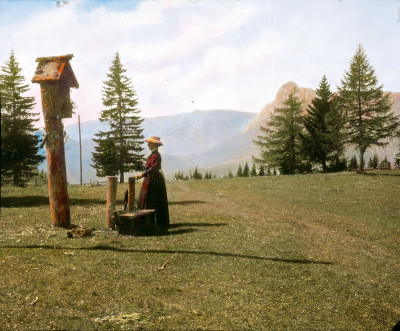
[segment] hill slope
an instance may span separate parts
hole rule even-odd
[[[197,111],[170,116],[147,118],[143,121],[144,136],[159,135],[164,145],[161,149],[163,160],[163,171],[168,176],[179,170],[192,169],[196,166],[209,169],[224,163],[228,159],[236,160],[240,154],[247,150],[252,138],[244,130],[258,114],[226,110],[214,110],[210,111]],[[95,170],[91,166],[91,154],[96,144],[92,140],[96,132],[107,129],[106,125],[97,121],[81,123],[82,141],[83,177],[85,182],[96,180]],[[69,183],[79,183],[79,133],[77,124],[66,125],[66,131],[69,137],[65,146],[66,152],[67,175]],[[149,152],[145,146],[145,155]]]

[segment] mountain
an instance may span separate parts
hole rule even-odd
[[[299,87],[295,82],[289,81],[280,87],[273,101],[267,104],[263,107],[258,115],[249,125],[246,129],[246,131],[250,131],[255,129],[258,133],[261,125],[265,125],[266,122],[270,120],[271,114],[275,108],[279,108],[284,107],[283,103],[288,97],[291,92],[295,89],[297,91],[296,95],[303,104],[303,114],[305,114],[308,106],[311,104],[312,99],[316,96],[316,92],[310,88]]]
[[[224,165],[229,159],[236,167],[252,143],[252,137],[244,131],[257,115],[256,113],[241,112],[230,110],[211,110],[209,111],[197,111],[175,115],[144,119],[142,125],[145,137],[153,135],[160,136],[164,146],[160,148],[163,161],[162,168],[167,178],[171,178],[179,170],[193,170],[196,166],[200,169],[209,169]],[[94,149],[95,144],[92,139],[97,132],[107,130],[107,125],[98,121],[81,122],[83,177],[85,183],[97,180],[105,180],[96,178],[95,171],[91,166],[91,154]],[[78,124],[72,124],[65,127],[68,137],[65,148],[68,181],[73,184],[79,183],[79,173],[80,169],[79,162],[79,133]],[[148,154],[147,144],[144,144],[144,153]],[[221,169],[220,174],[224,175]],[[45,168],[45,164],[41,167]]]

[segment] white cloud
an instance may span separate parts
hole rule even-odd
[[[101,89],[116,51],[118,51],[137,92],[143,116],[156,116],[202,109],[222,108],[258,112],[264,104],[270,102],[281,85],[290,79],[303,86],[316,88],[323,74],[327,75],[333,90],[340,81],[358,44],[364,45],[371,64],[375,68],[380,82],[389,90],[400,91],[400,65],[396,55],[400,53],[399,35],[400,25],[397,21],[397,1],[378,2],[373,0],[345,2],[331,1],[201,1],[197,2],[155,1],[135,2],[132,8],[106,5],[100,2],[79,0],[59,8],[52,2],[23,1],[18,3],[0,2],[0,6],[7,14],[0,21],[0,35],[8,37],[0,44],[0,59],[4,64],[13,48],[26,78],[30,81],[36,66],[35,57],[72,53],[76,56],[70,61],[81,87],[73,93],[82,121],[97,118],[101,108]],[[39,86],[33,85],[32,92],[37,98],[37,109],[41,112]],[[22,18],[14,6],[23,6]]]

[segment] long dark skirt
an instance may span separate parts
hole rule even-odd
[[[144,178],[139,197],[139,209],[155,209],[155,213],[152,216],[150,220],[160,228],[168,228],[170,223],[169,216],[168,204],[166,187],[164,178],[162,174],[158,171],[154,171],[149,174],[149,176]]]

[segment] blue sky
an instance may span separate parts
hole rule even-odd
[[[137,93],[143,117],[161,116],[196,110],[227,109],[258,113],[264,105],[272,101],[280,86],[289,81],[295,81],[299,86],[316,88],[325,73],[334,92],[359,44],[363,45],[369,60],[385,90],[400,92],[400,0],[314,0],[177,1],[158,0],[150,1],[115,1],[71,0],[57,7],[56,1],[0,1],[0,64],[5,64],[12,48],[29,83],[36,68],[35,58],[73,53],[72,66],[80,85],[72,94],[82,121],[98,118],[101,110],[101,89],[116,51],[120,53],[122,61]],[[41,112],[39,85],[32,84],[30,94],[37,98],[37,110]],[[77,116],[65,123],[77,121]]]

